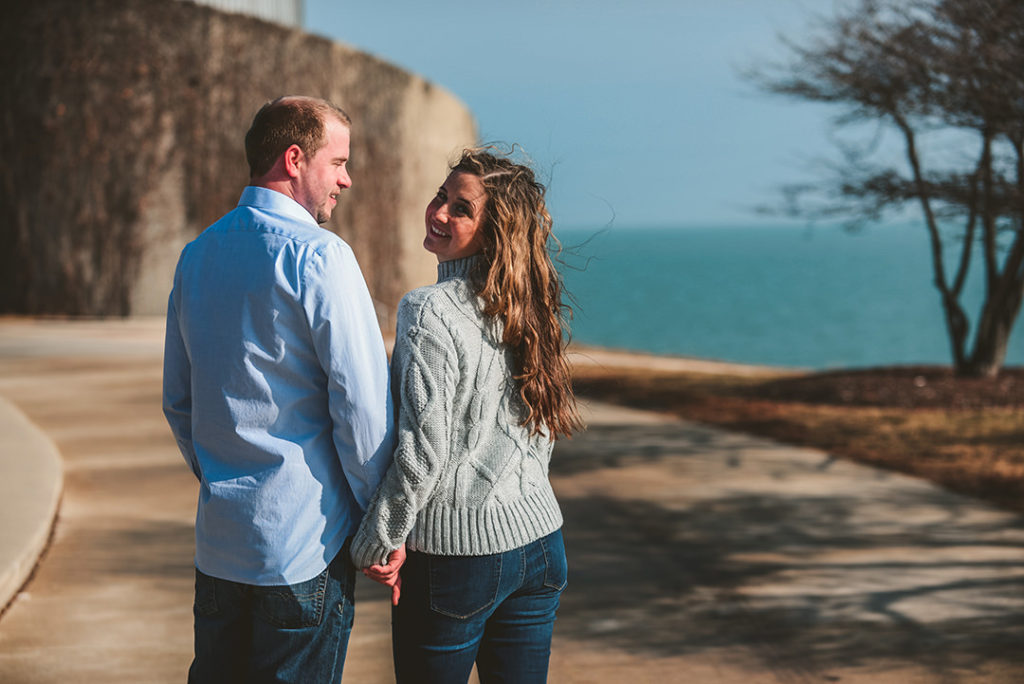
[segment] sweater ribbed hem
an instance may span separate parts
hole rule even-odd
[[[454,509],[440,503],[428,506],[421,511],[407,541],[407,549],[438,555],[463,556],[478,556],[504,552],[526,545],[561,528],[563,521],[560,509],[552,491],[548,489],[502,506],[479,509]],[[357,569],[385,563],[388,555],[393,549],[371,533],[363,526],[355,536],[351,546],[351,557]]]
[[[409,549],[437,555],[456,556],[477,556],[505,552],[532,542],[562,527],[562,515],[553,493],[549,490],[539,492],[502,506],[479,509],[454,509],[441,504],[428,506],[421,511],[406,544]]]

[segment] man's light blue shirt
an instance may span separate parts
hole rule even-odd
[[[387,360],[373,304],[352,251],[337,235],[319,227],[306,209],[285,194],[252,185],[243,191],[238,207],[209,227],[182,251],[169,300],[164,361],[164,411],[182,453],[200,482],[196,527],[196,567],[211,576],[254,585],[293,584],[311,579],[324,570],[354,530],[391,461],[394,440],[393,407],[389,390]]]

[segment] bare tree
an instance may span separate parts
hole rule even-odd
[[[995,376],[1004,363],[1010,334],[1024,298],[1024,1],[1011,0],[855,0],[828,18],[819,18],[810,35],[797,41],[783,38],[789,61],[758,68],[749,74],[763,90],[799,99],[834,104],[842,108],[839,127],[874,122],[902,138],[903,159],[877,161],[879,149],[868,146],[847,151],[835,177],[815,184],[786,188],[794,215],[876,221],[890,211],[917,204],[928,232],[935,284],[939,291],[956,372],[967,375]],[[975,248],[981,250],[986,290],[973,333],[962,296]]]

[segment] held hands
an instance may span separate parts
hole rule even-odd
[[[399,601],[401,584],[401,579],[399,571],[406,558],[406,547],[404,542],[399,548],[389,554],[387,565],[376,565],[363,569],[364,575],[377,582],[392,588],[392,605],[397,606]]]

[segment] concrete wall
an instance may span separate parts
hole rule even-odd
[[[179,248],[236,203],[247,176],[242,139],[260,104],[285,92],[321,96],[340,104],[353,118],[351,173],[355,184],[342,198],[329,227],[349,242],[357,254],[386,330],[391,324],[396,303],[406,290],[434,279],[435,261],[421,249],[424,206],[443,179],[449,158],[475,139],[475,123],[464,105],[441,88],[352,48],[281,26],[188,3],[159,0],[40,0],[12,9],[0,30],[0,66],[5,74],[0,101],[0,242],[0,312],[39,314],[120,315],[163,312]]]

